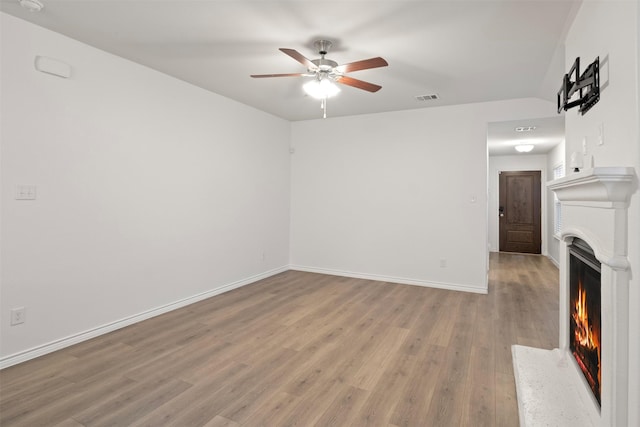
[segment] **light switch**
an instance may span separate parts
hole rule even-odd
[[[36,185],[16,185],[16,191],[15,200],[36,200]]]
[[[598,126],[598,145],[603,145],[604,143],[604,125],[601,121]]]

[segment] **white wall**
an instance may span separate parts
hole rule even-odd
[[[1,13],[2,33],[2,146],[2,193],[1,354],[5,357],[174,303],[268,275],[288,267],[289,227],[290,123],[12,17]],[[64,79],[35,71],[33,66],[35,54],[59,59],[73,66],[72,78]],[[37,201],[14,201],[14,186],[21,184],[37,185]],[[9,327],[9,309],[26,306],[26,324]]]
[[[630,258],[635,259],[635,271],[637,272],[640,268],[640,238],[636,237],[640,234],[640,209],[636,194],[635,207],[630,215],[629,222],[635,223],[631,230],[636,233],[635,238],[631,237],[630,250]],[[634,288],[631,293],[630,304],[630,327],[640,325],[640,279],[636,273],[634,281]],[[636,99],[636,111],[640,114],[640,6],[636,4],[636,70],[637,74]],[[630,391],[629,395],[632,400],[636,402],[640,401],[640,364],[636,356],[631,367]],[[640,338],[637,333],[630,341],[630,355],[640,355]],[[629,419],[640,425],[640,405],[631,405],[630,410]],[[636,175],[640,174],[640,149],[636,149]],[[640,147],[640,120],[637,120],[637,140],[636,147]],[[630,231],[630,236],[633,236]]]
[[[547,254],[554,263],[559,267],[559,241],[555,236],[554,230],[555,220],[554,205],[555,201],[554,194],[552,191],[546,189],[546,184],[545,188],[547,203]],[[565,142],[563,141],[547,154],[547,173],[546,182],[550,181],[554,179],[554,169],[560,165],[565,164],[565,174],[567,173],[565,161]]]
[[[292,140],[295,151],[292,160],[292,191],[291,258],[293,268],[444,287],[479,292],[486,292],[487,250],[487,166],[486,142],[488,122],[551,116],[556,107],[547,101],[522,99],[516,100],[297,122],[292,124]],[[440,267],[440,259],[445,259],[447,267]]]
[[[541,171],[541,238],[542,242],[541,249],[541,254],[547,254],[547,233],[546,233],[548,221],[546,213],[547,200],[545,196],[547,192],[546,183],[547,155],[522,155],[502,156],[489,156],[489,249],[489,250],[495,252],[499,251],[499,218],[498,214],[499,204],[499,172],[504,171]]]
[[[567,156],[574,151],[581,151],[583,137],[587,138],[589,155],[593,155],[595,166],[632,166],[640,175],[640,148],[638,94],[639,89],[638,66],[640,36],[639,31],[640,14],[637,1],[584,1],[566,38],[566,62],[567,70],[578,55],[586,66],[598,55],[601,61],[601,83],[604,87],[601,94],[601,100],[583,117],[575,110],[569,110],[565,116]],[[637,188],[630,202],[628,222],[629,226],[628,255],[631,267],[631,277],[629,293],[630,308],[629,331],[630,366],[629,415],[628,426],[640,426],[640,335],[637,330],[640,323],[640,234],[640,192]],[[604,123],[605,139],[604,146],[596,145],[599,123]]]

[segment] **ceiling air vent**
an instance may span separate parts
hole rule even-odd
[[[437,100],[439,99],[439,95],[437,94],[426,94],[428,95],[423,95],[415,96],[416,100],[421,101],[426,101]]]

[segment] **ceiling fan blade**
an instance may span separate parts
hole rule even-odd
[[[295,50],[293,49],[284,48],[280,48],[279,50],[291,57],[309,69],[313,69],[314,70],[318,68],[313,62]]]
[[[365,60],[358,61],[337,66],[335,70],[341,73],[347,73],[361,70],[374,68],[387,66],[388,64],[386,60],[380,57],[376,57]]]
[[[288,73],[286,74],[266,74],[254,75],[250,75],[250,77],[255,78],[261,78],[280,77],[290,77],[303,76],[307,76],[307,74],[305,73]]]
[[[376,92],[382,88],[381,86],[364,81],[356,79],[346,76],[340,76],[335,79],[336,82],[364,90],[371,92]]]

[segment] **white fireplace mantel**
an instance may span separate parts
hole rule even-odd
[[[585,169],[550,182],[547,187],[553,191],[563,204],[610,208],[627,208],[635,176],[634,169],[630,167],[598,167],[600,168]]]
[[[625,270],[629,268],[627,256],[627,207],[636,182],[634,169],[630,167],[600,167],[580,171],[548,183],[547,187],[555,193],[562,205],[562,224],[560,235],[562,240],[578,237],[588,242],[594,250],[599,261],[615,270]]]
[[[583,408],[589,413],[593,426],[626,426],[628,407],[628,304],[629,266],[627,249],[628,227],[627,211],[629,200],[637,185],[634,167],[599,167],[569,174],[565,177],[549,182],[546,186],[556,194],[562,205],[562,223],[560,233],[560,288],[559,351],[575,366],[574,387],[587,387],[582,375],[569,350],[569,245],[576,236],[590,245],[601,264],[601,303],[602,333],[601,366],[601,408],[596,407],[595,399],[586,401],[588,408]]]

